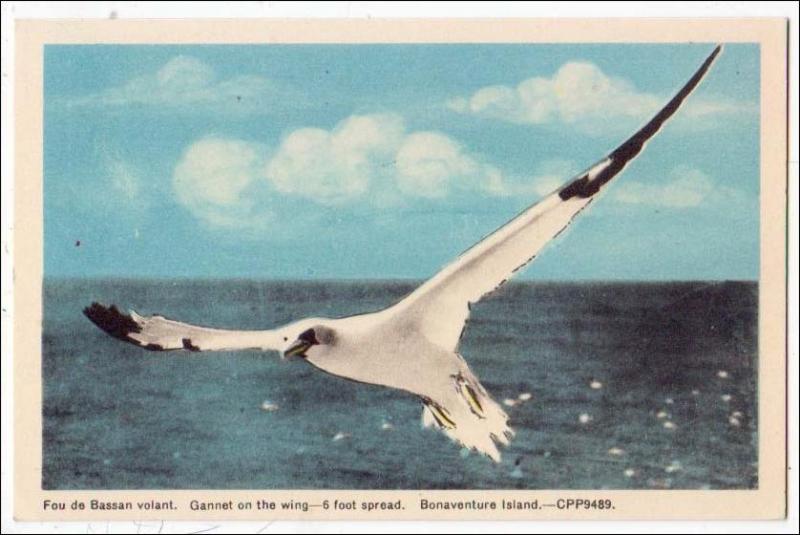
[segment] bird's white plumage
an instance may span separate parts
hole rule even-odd
[[[134,322],[140,325],[140,332],[132,332],[127,335],[141,345],[146,346],[150,344],[157,346],[164,350],[180,349],[202,351],[216,351],[250,349],[267,350],[271,349],[278,350],[281,346],[278,334],[273,331],[245,331],[218,329],[192,325],[168,319],[162,316],[154,316],[144,317],[132,311],[130,315]]]
[[[677,94],[645,125],[615,150],[552,194],[546,196],[468,250],[397,304],[380,312],[339,319],[306,319],[277,329],[258,331],[237,331],[200,327],[155,316],[127,315],[95,303],[83,312],[109,335],[151,350],[217,351],[242,349],[283,350],[285,354],[303,354],[308,362],[326,372],[352,380],[400,389],[418,396],[423,402],[422,425],[436,427],[461,445],[482,452],[496,461],[501,460],[497,445],[506,445],[513,435],[506,412],[492,398],[458,352],[459,341],[469,316],[470,306],[501,285],[563,231],[577,215],[596,199],[600,190],[626,167],[678,109],[703,78],[721,50],[719,45]]]
[[[520,268],[533,259],[543,247],[565,228],[576,214],[592,201],[588,199],[574,198],[563,202],[556,191],[477,244],[420,287],[402,302],[398,306],[430,340],[451,351],[456,351],[461,334],[469,314],[469,306],[500,286]]]

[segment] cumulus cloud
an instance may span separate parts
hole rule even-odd
[[[643,120],[657,111],[671,95],[657,95],[637,90],[632,83],[624,79],[608,75],[593,63],[576,61],[564,63],[552,77],[532,77],[522,81],[515,86],[497,85],[481,88],[468,97],[457,97],[447,101],[446,106],[455,112],[480,116],[519,124],[543,124],[554,123],[570,125],[585,133],[594,135],[618,127],[629,128],[632,123]],[[695,97],[687,105],[683,114],[690,117],[707,117],[711,115],[751,112],[756,108],[751,104],[744,104],[725,99],[709,100]]]
[[[310,213],[325,214],[324,210],[365,205],[387,209],[400,208],[415,200],[435,200],[475,191],[494,197],[542,197],[551,193],[580,171],[574,161],[556,159],[543,161],[528,175],[508,174],[489,164],[484,163],[455,140],[438,131],[407,131],[400,116],[392,114],[352,115],[330,129],[302,128],[289,132],[275,148],[243,140],[211,136],[200,139],[186,149],[173,171],[172,184],[176,200],[198,219],[213,228],[247,231],[265,231],[289,205],[294,216]],[[679,165],[659,180],[626,180],[624,187],[612,189],[611,198],[620,206],[643,205],[682,210],[700,206],[708,202],[743,203],[744,195],[735,189],[716,184],[709,175],[696,168]],[[113,184],[126,196],[135,195],[137,186],[123,165],[112,167]]]
[[[543,161],[528,175],[511,175],[485,162],[444,133],[429,131],[408,131],[399,116],[393,114],[352,115],[329,129],[301,128],[288,133],[275,148],[244,140],[214,136],[204,137],[188,147],[173,170],[172,185],[176,200],[209,228],[236,231],[238,237],[259,236],[277,223],[278,218],[291,213],[294,228],[310,217],[329,218],[342,208],[355,209],[362,206],[392,210],[414,205],[420,200],[431,201],[445,198],[457,203],[459,193],[479,192],[484,196],[537,198],[551,193],[580,171],[574,161],[556,159]],[[679,166],[658,179],[626,180],[624,186],[611,190],[610,198],[619,209],[629,211],[634,205],[675,210],[685,210],[716,203],[745,213],[755,201],[739,190],[716,183],[707,173],[693,167]],[[125,195],[136,195],[136,182],[131,182],[125,166],[121,164],[112,174],[112,183]]]
[[[448,102],[448,107],[461,113],[471,113],[512,122],[539,124],[554,122],[573,124],[589,120],[606,119],[610,117],[640,117],[657,108],[660,102],[655,96],[638,92],[628,81],[606,75],[599,67],[587,62],[570,62],[565,64],[551,77],[533,77],[522,81],[515,87],[500,85],[485,87],[476,91],[470,98],[458,98]]]
[[[274,216],[270,199],[298,200],[324,207],[339,206],[350,203],[367,203],[380,206],[399,206],[406,198],[437,199],[459,192],[479,190],[495,195],[511,194],[510,183],[497,168],[482,162],[455,140],[438,131],[408,131],[399,114],[351,115],[330,129],[300,128],[288,133],[276,147],[270,148],[242,140],[216,137],[202,138],[188,147],[174,169],[173,188],[178,201],[204,222],[217,227],[251,227],[265,224]]]
[[[306,197],[320,204],[338,204],[363,196],[375,181],[387,181],[390,177],[397,148],[406,134],[402,118],[393,114],[354,115],[342,121],[330,130],[318,128],[303,128],[295,130],[286,136],[265,168],[265,176],[278,192]]]
[[[194,111],[204,110],[246,113],[269,113],[280,99],[282,105],[287,101],[285,92],[269,79],[258,75],[239,75],[227,78],[220,78],[212,66],[192,56],[180,55],[171,59],[156,71],[134,77],[121,85],[109,88],[94,94],[68,100],[66,105],[76,107],[96,106],[105,107],[138,106],[156,106],[168,109],[190,109]],[[290,102],[296,102],[300,98],[295,95]]]
[[[620,203],[648,205],[682,209],[696,207],[702,204],[714,193],[718,195],[728,195],[733,193],[732,189],[715,187],[713,180],[701,170],[689,167],[679,166],[671,171],[665,180],[645,182],[630,181],[626,183],[625,187],[615,190],[614,199]]]
[[[329,130],[314,128],[297,129],[286,136],[265,168],[265,177],[277,191],[307,198],[320,204],[334,205],[366,197],[371,201],[390,202],[401,196],[432,198],[442,197],[453,191],[487,186],[491,175],[497,171],[489,165],[481,163],[476,155],[471,154],[459,143],[443,133],[432,131],[408,131],[400,115],[388,113],[350,116]]]
[[[398,186],[404,194],[433,198],[445,196],[449,191],[451,181],[458,178],[469,179],[473,177],[488,178],[493,170],[490,166],[482,166],[471,156],[465,152],[459,144],[447,136],[436,132],[415,132],[406,137],[397,152],[396,161]]]
[[[258,203],[258,187],[257,177],[263,161],[263,151],[259,145],[241,140],[216,137],[207,137],[192,144],[184,153],[173,173],[173,187],[177,200],[195,216],[211,226],[231,228],[258,228],[267,222],[271,215],[266,206]]]

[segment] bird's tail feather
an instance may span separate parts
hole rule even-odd
[[[485,391],[478,382],[472,383],[459,376],[455,378],[455,395],[449,397],[446,406],[429,399],[423,399],[422,426],[438,428],[452,440],[462,446],[484,454],[496,462],[501,462],[501,455],[497,445],[508,445],[510,440],[515,434],[508,424],[508,416],[502,409]]]

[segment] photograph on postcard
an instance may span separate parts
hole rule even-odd
[[[629,43],[187,44],[45,44],[43,55],[43,177],[42,490],[233,489],[753,489],[759,488],[760,52],[759,43]]]

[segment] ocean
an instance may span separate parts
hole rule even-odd
[[[421,402],[407,393],[341,380],[298,360],[282,361],[276,353],[243,352],[219,353],[148,352],[106,336],[82,315],[82,308],[93,301],[210,326],[259,329],[270,328],[308,316],[334,317],[382,309],[411,291],[419,283],[370,281],[325,282],[214,280],[45,279],[44,283],[43,364],[43,489],[737,489],[757,487],[757,355],[758,287],[756,282],[588,283],[513,282],[475,306],[460,350],[491,395],[505,406],[517,434],[499,463],[461,449],[439,432],[420,427]]]

